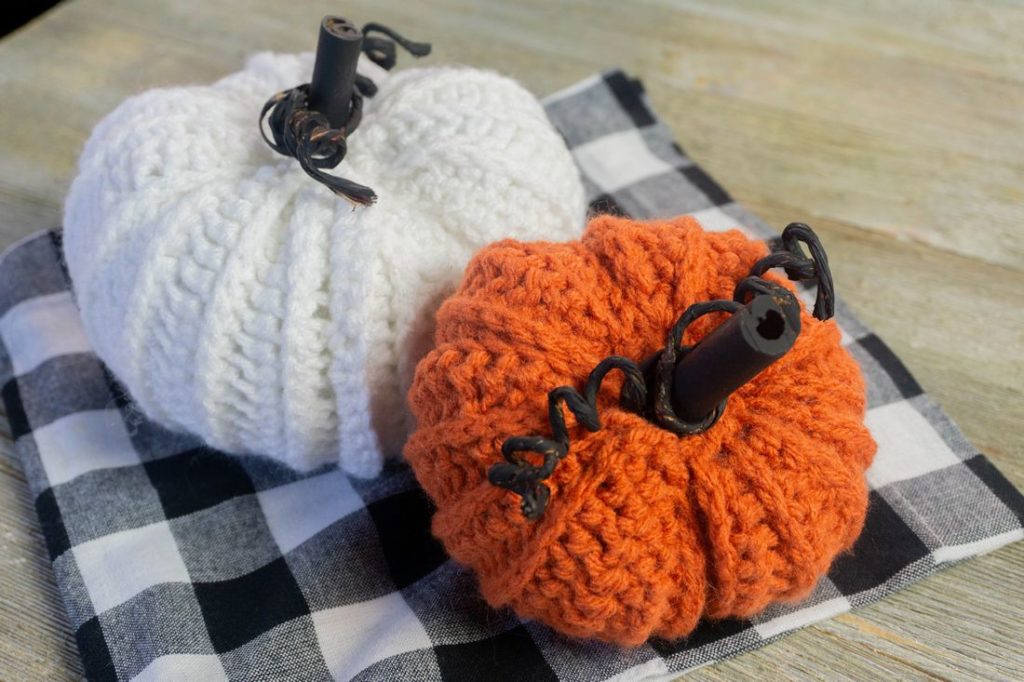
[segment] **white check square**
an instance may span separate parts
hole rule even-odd
[[[1018,528],[1013,530],[967,543],[937,548],[933,553],[933,559],[938,564],[955,561],[990,552],[1002,547],[1007,544],[1024,539],[1024,529]]]
[[[872,488],[877,489],[887,484],[917,477],[959,463],[959,459],[925,418],[907,400],[870,409],[864,421],[878,444],[878,450],[873,463],[867,472],[867,479]]]
[[[430,648],[432,643],[421,622],[407,604],[401,594],[396,592],[368,601],[316,612],[312,616],[323,656],[334,679],[348,679],[355,673],[379,661],[404,652]]]
[[[130,440],[121,413],[116,410],[93,410],[69,414],[35,430],[33,436],[50,485],[56,486],[94,470],[136,465],[141,462]]]
[[[155,659],[133,679],[133,682],[188,682],[200,680],[204,682],[227,682],[228,679],[218,656],[209,654],[179,654],[163,655]]]
[[[150,587],[167,582],[189,582],[189,576],[167,521],[157,523],[104,536],[72,548],[77,566],[98,615],[115,607]]]
[[[333,523],[364,506],[362,499],[351,485],[347,477],[338,469],[329,472],[259,492],[258,499],[271,532],[282,554],[287,553]]]
[[[848,347],[856,340],[846,328],[845,326],[837,322],[841,335],[840,342],[843,347]]]
[[[803,607],[761,623],[755,623],[754,627],[761,637],[767,639],[781,633],[790,631],[846,612],[851,609],[851,603],[844,597],[840,596],[809,606]]]
[[[734,229],[740,230],[749,235],[749,231],[745,228],[734,218],[723,211],[716,207],[709,208],[696,211],[691,214],[701,225],[706,232],[722,232]]]
[[[0,318],[0,334],[9,354],[15,376],[22,376],[47,360],[62,355],[91,352],[91,347],[87,338],[76,307],[70,292],[62,292],[29,299],[16,305]]]
[[[634,184],[638,181],[674,170],[672,166],[651,153],[637,128],[608,135],[576,147],[572,152],[585,177],[594,183],[604,192],[613,192],[618,189]]]

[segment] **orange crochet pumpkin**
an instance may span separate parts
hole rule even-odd
[[[695,302],[731,297],[735,285],[768,250],[737,231],[709,234],[691,217],[646,223],[603,215],[593,220],[581,240],[567,243],[498,242],[472,259],[459,289],[438,312],[436,347],[418,366],[409,399],[418,424],[404,452],[437,509],[432,528],[454,559],[476,571],[483,596],[494,607],[510,606],[522,617],[542,621],[567,635],[637,646],[652,636],[675,638],[688,634],[702,618],[749,617],[776,601],[799,599],[810,591],[838,553],[850,547],[862,528],[868,499],[864,475],[876,447],[863,423],[866,388],[856,363],[841,346],[838,327],[801,312],[802,330],[792,350],[732,395],[719,422],[699,435],[678,436],[619,406],[622,376],[610,373],[598,397],[602,429],[588,432],[568,414],[572,449],[547,480],[551,502],[536,522],[524,518],[517,496],[488,482],[488,469],[502,460],[501,445],[511,435],[550,433],[546,392],[559,385],[580,386],[597,363],[613,353],[642,361],[658,350],[681,312]],[[724,319],[716,314],[691,324],[684,340],[694,344]]]

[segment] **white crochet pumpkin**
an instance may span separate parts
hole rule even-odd
[[[333,461],[355,476],[378,474],[385,456],[398,454],[411,423],[404,400],[416,361],[430,349],[435,309],[456,284],[468,259],[479,247],[501,238],[567,240],[581,232],[586,206],[573,159],[536,100],[515,82],[495,74],[466,68],[413,68],[390,75],[363,59],[359,69],[380,87],[376,96],[365,101],[363,122],[349,140],[347,158],[330,172],[372,187],[380,197],[376,205],[356,208],[307,176],[295,160],[275,154],[260,137],[257,121],[262,104],[274,93],[309,80],[313,56],[259,54],[243,70],[212,85],[156,89],[128,99],[97,126],[83,152],[65,207],[65,253],[86,330],[97,351],[149,417],[169,427],[193,432],[218,449],[271,456],[303,471]]]

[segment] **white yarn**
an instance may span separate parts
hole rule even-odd
[[[366,61],[359,68],[379,85],[378,95],[365,101],[364,118],[341,165],[331,172],[373,187],[380,199],[374,207],[356,208],[307,176],[295,160],[275,154],[259,136],[256,122],[261,106],[273,93],[308,80],[313,56],[257,54],[244,69],[212,85],[156,89],[128,99],[97,125],[83,152],[65,207],[65,252],[85,328],[95,348],[149,417],[169,427],[193,432],[218,449],[271,456],[304,471],[335,460],[348,472],[365,478],[378,473],[385,455],[397,455],[411,425],[404,398],[417,360],[429,350],[435,309],[457,282],[472,252],[500,238],[568,240],[582,231],[585,209],[582,186],[573,159],[536,100],[518,84],[497,74],[465,68],[415,68],[389,75]]]

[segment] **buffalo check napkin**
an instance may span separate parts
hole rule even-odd
[[[948,564],[1024,538],[1024,499],[934,404],[887,346],[839,303],[837,314],[846,345],[862,366],[869,390],[868,424],[880,448],[868,475],[872,490],[866,527],[853,551],[840,557],[807,601],[794,606],[774,607],[754,619],[705,622],[687,639],[654,641],[633,650],[567,640],[540,625],[489,609],[478,597],[472,576],[449,560],[429,531],[431,508],[406,465],[393,464],[374,482],[351,479],[332,467],[301,475],[265,459],[231,457],[147,421],[92,352],[82,329],[62,261],[59,231],[32,237],[10,248],[0,263],[0,369],[3,400],[87,674],[91,680],[355,679],[364,680],[635,680],[667,677],[765,644],[782,634],[884,597]],[[773,231],[741,207],[683,152],[648,106],[640,83],[617,71],[593,77],[546,100],[546,109],[572,149],[596,209],[641,217],[693,213],[710,231],[740,227],[750,234],[771,239]]]

